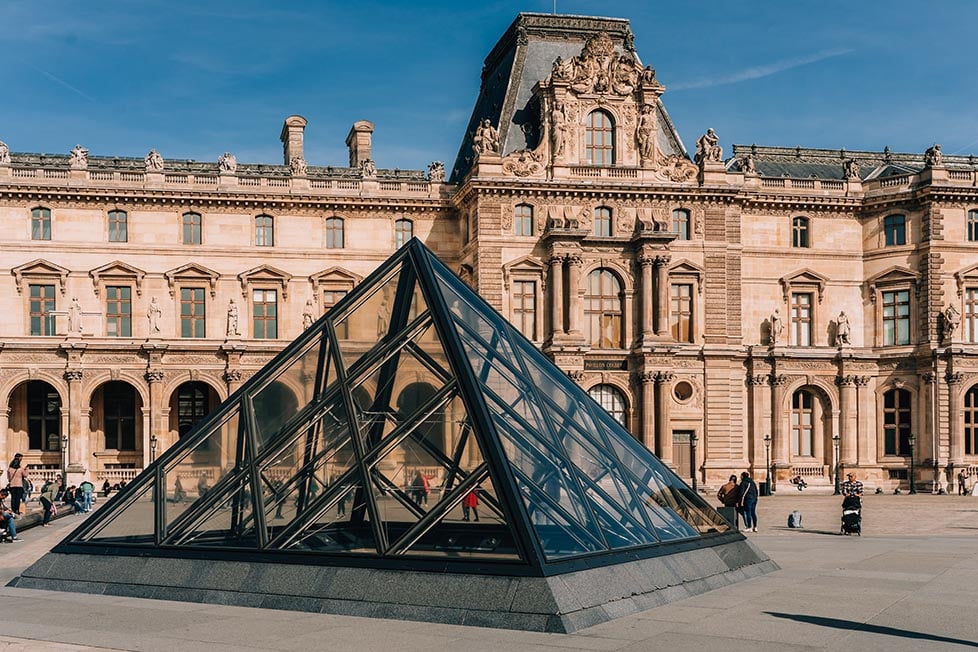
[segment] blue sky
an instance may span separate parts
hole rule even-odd
[[[375,122],[374,157],[379,167],[423,169],[432,159],[453,162],[477,94],[482,60],[519,11],[552,12],[553,0],[444,2],[196,0],[0,0],[0,90],[0,137],[15,152],[67,153],[76,142],[88,147],[93,155],[141,156],[154,147],[166,157],[215,161],[224,150],[234,152],[240,162],[281,163],[280,129],[285,116],[297,113],[307,117],[306,156],[312,165],[346,165],[345,139],[354,120]],[[662,99],[688,148],[707,127],[714,127],[728,151],[730,143],[882,150],[921,152],[937,141],[946,153],[978,154],[978,79],[970,46],[978,19],[978,2],[943,0],[740,2],[719,1],[557,0],[559,13],[626,17],[631,20],[639,55],[668,88]]]

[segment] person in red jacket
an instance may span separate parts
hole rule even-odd
[[[463,499],[462,505],[463,513],[463,521],[470,521],[470,511],[474,517],[474,521],[478,523],[479,519],[477,509],[479,503],[477,493],[477,489],[472,489]]]

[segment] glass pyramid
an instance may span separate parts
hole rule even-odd
[[[571,566],[604,565],[646,554],[662,554],[670,545],[711,544],[710,539],[729,530],[728,523],[595,403],[589,396],[416,240],[412,240],[273,360],[61,545],[60,552],[135,548],[142,555],[219,554],[269,560],[290,554],[332,565],[423,566],[487,572],[551,575]]]

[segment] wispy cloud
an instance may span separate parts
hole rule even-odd
[[[687,82],[681,82],[670,86],[670,91],[705,88],[736,83],[758,79],[780,73],[784,71],[818,62],[827,59],[846,55],[854,50],[847,48],[826,50],[807,56],[790,58],[769,64],[754,66],[728,75]]]
[[[49,72],[32,65],[33,64],[27,64],[34,70],[60,85],[70,90],[84,98],[92,102],[96,102],[95,99],[81,90]]]

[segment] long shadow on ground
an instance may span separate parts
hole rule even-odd
[[[907,639],[915,639],[945,643],[949,643],[978,648],[978,643],[972,641],[947,637],[926,633],[848,620],[800,614],[791,614],[775,612],[764,612],[775,617],[845,630],[855,630]]]

